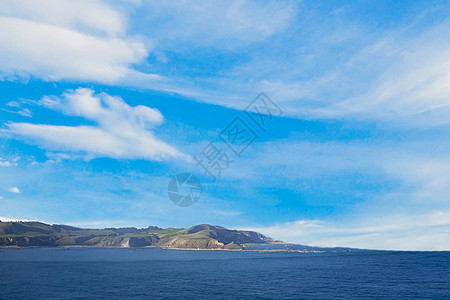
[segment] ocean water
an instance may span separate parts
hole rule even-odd
[[[450,299],[450,252],[334,251],[319,253],[278,253],[168,250],[148,249],[96,249],[76,248],[68,250],[51,248],[36,248],[22,250],[6,249],[0,250],[0,299],[7,299],[143,299],[153,298],[176,299],[338,299]]]

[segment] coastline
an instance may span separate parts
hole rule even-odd
[[[151,246],[141,247],[108,247],[88,246],[74,245],[72,246],[58,246],[54,247],[46,246],[29,246],[25,247],[17,246],[0,246],[0,252],[5,249],[6,250],[21,250],[35,248],[44,248],[68,250],[77,248],[96,249],[154,249],[165,250],[188,251],[216,251],[239,252],[249,252],[272,253],[322,253],[326,251],[314,250],[304,250],[282,249],[226,249],[212,249],[190,248],[182,248],[160,247]]]

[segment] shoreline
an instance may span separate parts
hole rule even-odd
[[[322,253],[326,251],[312,250],[303,250],[281,249],[266,250],[252,249],[211,249],[189,248],[181,248],[159,247],[150,246],[142,247],[109,247],[87,246],[82,246],[74,245],[72,246],[58,246],[54,247],[50,246],[28,246],[24,247],[18,246],[0,246],[0,252],[4,249],[22,250],[26,249],[37,248],[44,248],[55,249],[68,250],[76,248],[97,249],[154,249],[165,250],[188,251],[216,251],[239,252],[249,252],[272,253]]]

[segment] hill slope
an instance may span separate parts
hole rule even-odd
[[[147,228],[139,229],[133,227],[125,228],[83,229],[65,225],[51,225],[39,222],[0,222],[0,247],[16,246],[21,247],[40,246],[49,247],[72,246],[101,247],[148,247],[194,249],[218,249],[243,250],[243,244],[250,243],[262,244],[274,242],[273,240],[259,233],[250,231],[230,230],[223,227],[204,224],[184,229],[162,228],[151,226]]]

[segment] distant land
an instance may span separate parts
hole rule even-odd
[[[154,226],[140,229],[132,227],[122,228],[85,229],[64,225],[51,225],[40,222],[0,222],[0,247],[102,247],[119,248],[150,247],[166,249],[224,250],[244,250],[244,244],[274,244],[281,243],[254,231],[231,230],[220,226],[214,226],[206,224],[198,225],[188,228],[161,228]]]

